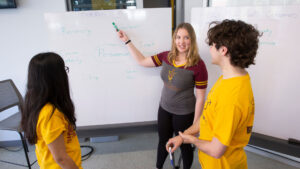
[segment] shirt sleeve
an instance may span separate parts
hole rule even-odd
[[[167,58],[169,52],[167,51],[165,52],[163,52],[153,56],[151,56],[152,60],[154,63],[156,67],[161,66],[163,61],[163,60]]]
[[[41,123],[41,129],[42,137],[46,144],[50,144],[51,143],[59,137],[63,132],[67,130],[65,123],[65,121],[63,115],[56,109],[51,117],[47,119],[44,119]]]
[[[239,107],[233,104],[228,103],[227,105],[218,106],[216,109],[216,118],[213,126],[213,134],[223,145],[228,146],[229,146],[234,135],[238,127],[241,117],[241,111]]]
[[[195,87],[198,89],[205,89],[207,88],[208,80],[208,75],[207,71],[206,66],[203,61],[200,61],[197,67],[198,67],[196,72],[195,73]]]

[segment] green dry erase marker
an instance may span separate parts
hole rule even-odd
[[[112,22],[113,25],[116,30],[119,31],[118,27],[116,26],[114,22]]]

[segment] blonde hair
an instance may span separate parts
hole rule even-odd
[[[172,39],[172,45],[171,50],[168,55],[168,61],[172,64],[178,54],[179,53],[176,47],[175,41],[179,29],[185,29],[188,33],[190,37],[191,41],[191,44],[187,54],[187,61],[185,66],[183,67],[185,68],[190,67],[195,65],[199,62],[200,58],[200,56],[198,52],[198,49],[196,41],[196,37],[195,32],[191,24],[187,23],[180,23],[182,24],[178,25],[173,34]]]

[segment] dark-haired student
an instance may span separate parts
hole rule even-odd
[[[24,131],[26,137],[31,144],[35,144],[38,163],[41,169],[82,169],[81,164],[81,153],[79,141],[75,131],[76,127],[76,120],[74,112],[74,106],[70,97],[67,71],[69,71],[65,65],[63,59],[58,54],[52,53],[41,53],[34,56],[29,63],[27,89],[23,108],[21,125]]]
[[[245,69],[249,67],[249,65],[254,64],[254,59],[257,52],[260,33],[252,26],[242,21],[229,20],[225,20],[221,22],[213,22],[214,26],[209,29],[208,34],[208,43],[210,47],[210,53],[212,57],[212,63],[217,65],[222,69],[222,74],[209,92],[204,108],[203,113],[199,120],[189,128],[179,135],[169,140],[166,146],[167,150],[171,145],[173,153],[182,143],[192,143],[199,149],[198,154],[200,163],[203,169],[247,169],[247,158],[243,148],[247,145],[250,137],[254,118],[254,99],[249,75]],[[193,136],[199,132],[199,138]]]
[[[172,46],[170,51],[166,51],[150,57],[145,57],[134,45],[129,39],[124,31],[118,31],[118,36],[126,45],[131,54],[139,64],[145,67],[155,67],[162,66],[161,77],[164,83],[161,96],[159,109],[158,110],[158,129],[159,141],[157,151],[157,155],[156,168],[161,169],[169,152],[165,151],[165,146],[168,140],[173,137],[173,134],[178,135],[178,132],[186,129],[196,121],[201,115],[204,104],[207,82],[207,72],[205,64],[199,55],[196,40],[196,36],[193,27],[188,23],[183,23],[178,25],[172,37]],[[182,153],[183,165],[183,169],[190,169],[193,161],[193,150],[190,144],[181,145],[180,147]]]

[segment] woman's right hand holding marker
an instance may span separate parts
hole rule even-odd
[[[125,32],[121,30],[120,30],[117,32],[120,39],[121,40],[124,42],[127,42],[129,39]]]

